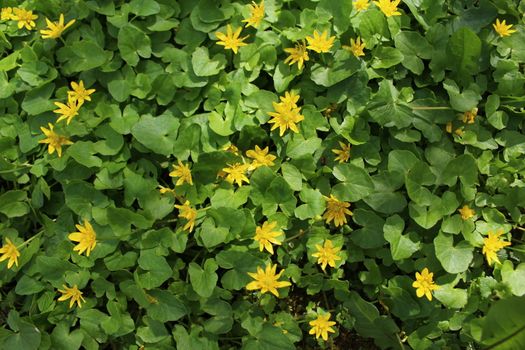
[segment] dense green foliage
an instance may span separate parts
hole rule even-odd
[[[0,349],[249,349],[465,349],[525,349],[525,228],[525,75],[525,0],[403,0],[389,13],[385,3],[345,0],[265,0],[263,18],[252,17],[260,2],[220,0],[2,0],[0,43],[0,234]],[[279,274],[277,289],[266,293],[254,278],[272,263]],[[63,13],[67,27],[54,39],[43,31]],[[328,339],[311,328],[330,312]],[[266,247],[253,239],[263,232],[274,235]],[[303,61],[289,58],[291,48],[304,48]],[[232,49],[224,41],[229,29],[239,39]],[[267,151],[262,164],[252,163],[258,148]],[[334,253],[322,263],[322,251]],[[81,97],[80,81],[89,92]],[[28,11],[39,17],[23,20]]]

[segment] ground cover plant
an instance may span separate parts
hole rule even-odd
[[[525,0],[266,0],[258,2],[219,0],[53,0],[9,1],[0,1],[0,349],[36,349],[518,349],[525,349],[525,273],[524,214]]]

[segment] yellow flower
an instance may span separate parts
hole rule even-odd
[[[82,79],[79,83],[73,82],[71,82],[71,85],[72,91],[68,91],[68,101],[70,96],[71,100],[77,102],[79,108],[85,101],[91,101],[91,99],[90,95],[96,91],[95,89],[90,89],[86,90],[83,82]]]
[[[277,157],[269,153],[269,149],[268,145],[265,149],[261,149],[257,144],[254,150],[249,150],[246,152],[246,156],[253,159],[252,163],[250,165],[250,171],[262,166],[273,166],[274,164],[273,160]]]
[[[159,190],[160,194],[172,193],[175,194],[175,190],[168,187],[165,187],[161,185],[159,185]]]
[[[179,159],[178,161],[178,165],[172,165],[173,169],[169,174],[170,177],[177,177],[179,178],[176,183],[176,187],[177,186],[184,184],[185,182],[191,185],[193,185],[192,177],[190,169],[188,165],[184,165]]]
[[[501,241],[500,236],[504,233],[503,230],[498,230],[495,234],[491,231],[488,231],[488,237],[483,239],[484,245],[482,249],[482,253],[485,254],[488,263],[490,266],[494,262],[500,263],[499,259],[496,253],[503,248],[512,244],[502,240]]]
[[[0,248],[0,253],[2,254],[0,257],[0,262],[9,259],[7,266],[8,270],[9,269],[13,266],[14,263],[18,268],[18,258],[20,255],[20,253],[16,246],[12,243],[10,239],[6,237],[4,245]]]
[[[13,8],[14,14],[11,18],[16,21],[18,21],[18,28],[20,29],[24,27],[28,30],[30,30],[36,26],[36,23],[34,22],[38,17],[39,16],[33,14],[32,11],[28,11],[24,9],[18,8]]]
[[[9,20],[14,19],[13,10],[13,8],[11,7],[1,8],[1,15],[0,19],[3,20]]]
[[[277,222],[271,222],[265,221],[262,226],[256,226],[256,233],[254,237],[255,241],[259,242],[259,246],[261,253],[265,248],[270,254],[274,254],[272,243],[278,245],[282,245],[282,238],[280,241],[277,237],[282,236],[282,231],[273,231],[277,225]]]
[[[477,115],[478,109],[479,108],[474,108],[470,111],[468,111],[464,113],[462,117],[462,121],[467,124],[471,124],[475,123],[475,119]]]
[[[350,40],[350,46],[344,45],[343,44],[343,49],[345,49],[351,52],[356,57],[364,56],[365,54],[364,53],[365,43],[361,41],[361,40],[360,36],[358,36],[355,41],[352,37]]]
[[[96,239],[96,233],[93,228],[91,224],[84,218],[84,226],[78,224],[74,226],[80,231],[71,233],[68,235],[68,239],[74,242],[80,242],[74,247],[73,251],[78,251],[79,256],[86,250],[86,256],[89,256],[91,252],[95,247],[97,242]]]
[[[516,30],[512,29],[512,25],[508,25],[506,24],[506,20],[504,20],[500,22],[499,19],[496,19],[496,23],[492,24],[495,30],[500,36],[501,37],[510,36],[511,34],[516,32]]]
[[[277,103],[273,102],[273,106],[276,112],[267,113],[273,118],[267,122],[273,124],[274,124],[271,129],[272,130],[279,128],[280,130],[280,136],[283,136],[287,129],[291,129],[293,132],[298,133],[299,131],[296,124],[301,121],[304,120],[304,116],[300,114],[300,107],[293,108],[287,104],[283,103]]]
[[[356,0],[352,3],[357,12],[362,11],[368,9],[369,5],[369,0]]]
[[[445,127],[446,132],[448,133],[452,133],[452,128],[453,126],[451,121],[447,122],[447,123]]]
[[[397,6],[399,5],[400,1],[400,0],[381,0],[377,1],[373,1],[385,15],[385,16],[389,17],[394,16],[399,16],[402,14],[398,11]]]
[[[227,152],[232,153],[236,155],[239,155],[239,150],[237,146],[233,144],[230,144],[230,145],[223,147],[223,150]]]
[[[58,291],[63,294],[63,295],[58,298],[58,301],[65,301],[69,299],[71,299],[69,304],[69,308],[72,308],[75,302],[76,302],[79,308],[83,307],[82,306],[80,301],[85,302],[85,300],[82,296],[82,293],[78,288],[76,284],[71,288],[69,288],[65,285],[63,285],[64,290],[60,290],[60,288]]]
[[[178,217],[187,219],[187,222],[183,228],[183,230],[187,230],[190,232],[192,232],[194,228],[195,222],[197,215],[197,210],[195,209],[190,206],[190,203],[187,199],[183,205],[175,205],[175,209],[176,207],[179,211],[179,213]]]
[[[58,134],[53,131],[54,127],[51,123],[48,123],[49,129],[44,127],[40,127],[41,131],[45,134],[46,138],[39,141],[37,143],[48,144],[48,153],[53,154],[56,150],[59,157],[61,157],[62,153],[62,145],[70,145],[74,143],[64,136]]]
[[[305,61],[309,61],[309,57],[308,52],[306,46],[305,42],[296,44],[294,48],[285,48],[284,51],[290,55],[285,59],[284,63],[289,63],[287,64],[292,65],[297,62],[299,70],[300,68],[301,70],[303,66]]]
[[[315,246],[318,251],[311,256],[318,258],[317,263],[321,265],[321,267],[324,271],[327,265],[334,267],[336,266],[336,261],[342,258],[336,254],[341,250],[341,247],[333,247],[333,241],[326,239],[323,246],[316,244]]]
[[[416,293],[417,297],[422,298],[420,297],[426,296],[429,301],[433,300],[431,291],[436,290],[440,287],[433,282],[433,273],[430,273],[428,269],[424,268],[421,273],[421,274],[417,271],[415,275],[417,280],[413,282],[412,286],[416,289]]]
[[[351,148],[350,144],[346,145],[342,142],[339,142],[341,149],[332,149],[332,152],[336,154],[338,156],[334,159],[340,162],[338,163],[343,163],[348,161],[350,157],[350,148]]]
[[[308,44],[307,48],[319,53],[328,52],[333,45],[335,38],[335,36],[328,38],[328,34],[326,30],[320,35],[317,31],[314,31],[313,37],[309,36],[306,37]]]
[[[312,327],[308,333],[312,335],[315,334],[317,340],[321,336],[323,340],[328,341],[328,332],[335,333],[335,331],[332,327],[337,323],[333,321],[329,321],[332,314],[328,313],[323,315],[319,315],[315,320],[309,322],[309,325]]]
[[[238,52],[238,48],[242,46],[246,46],[248,44],[243,42],[248,36],[246,36],[239,38],[239,36],[242,30],[242,27],[237,28],[234,33],[231,25],[227,24],[227,33],[225,34],[221,32],[216,32],[216,37],[220,40],[216,43],[225,47],[225,49],[231,49],[235,54]]]
[[[462,128],[459,128],[454,131],[454,132],[457,136],[462,137],[464,134],[464,132]]]
[[[57,123],[65,119],[67,124],[68,125],[75,116],[77,116],[81,105],[76,102],[78,101],[73,100],[71,96],[68,96],[68,100],[67,105],[60,102],[54,102],[54,103],[59,109],[53,111],[54,113],[61,114],[61,116],[57,119]]]
[[[464,205],[461,209],[458,210],[463,220],[467,220],[471,218],[475,215],[475,211],[470,208],[469,207],[468,205]]]
[[[49,39],[47,38],[55,39],[59,38],[62,34],[64,30],[65,30],[71,26],[75,23],[74,19],[70,21],[65,25],[64,24],[64,15],[60,13],[59,21],[57,22],[52,22],[48,19],[46,17],[46,21],[48,28],[40,31],[41,34],[43,39]]]
[[[280,96],[280,103],[291,109],[294,108],[298,108],[297,103],[300,98],[300,95],[296,94],[294,91],[290,92],[286,91],[288,92],[285,92],[285,96]]]
[[[225,180],[232,184],[236,182],[238,186],[242,186],[243,181],[249,184],[249,180],[244,173],[249,169],[250,165],[248,164],[235,163],[234,165],[230,164],[221,170],[227,174]]]
[[[265,271],[261,267],[257,267],[257,273],[247,273],[255,280],[247,284],[246,287],[247,290],[254,290],[261,289],[261,293],[269,292],[279,298],[278,288],[282,288],[287,287],[291,285],[291,283],[287,281],[278,281],[278,280],[285,270],[281,270],[278,274],[276,274],[277,264],[273,265],[266,265]]]
[[[335,227],[341,226],[347,222],[346,215],[352,215],[352,212],[348,208],[350,207],[350,203],[338,200],[337,198],[332,195],[329,197],[324,196],[325,200],[327,201],[326,206],[326,210],[323,217],[328,225],[333,219]]]
[[[264,0],[262,0],[260,4],[258,5],[254,2],[252,0],[252,5],[249,5],[251,13],[251,17],[242,21],[243,22],[247,22],[246,27],[251,26],[255,28],[257,28],[260,24],[264,17]]]

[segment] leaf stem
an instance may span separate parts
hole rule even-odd
[[[23,246],[28,244],[33,240],[39,236],[45,231],[43,230],[40,231],[22,243],[16,247],[18,249],[23,247]]]
[[[413,107],[409,107],[413,110],[449,110],[453,109],[451,107],[441,106],[415,106]]]

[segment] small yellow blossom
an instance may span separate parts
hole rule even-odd
[[[370,5],[369,0],[355,0],[353,3],[354,8],[359,12],[362,11],[367,10]]]
[[[475,216],[475,211],[471,209],[468,205],[464,205],[461,209],[458,210],[463,220],[467,220]]]
[[[309,45],[308,44],[307,48],[314,51],[318,53],[329,52],[335,40],[335,36],[328,38],[328,33],[325,29],[321,35],[316,31],[314,31],[313,36],[307,36],[306,39]]]
[[[466,124],[474,124],[476,116],[477,116],[478,108],[474,108],[470,111],[468,111],[464,113],[462,117],[462,121]]]
[[[250,165],[250,170],[256,169],[262,166],[274,166],[274,161],[277,157],[269,153],[269,147],[262,149],[257,145],[256,145],[254,150],[249,150],[246,152],[246,156],[253,159]]]
[[[499,259],[497,255],[497,252],[507,246],[512,244],[501,239],[500,240],[500,236],[504,233],[503,230],[499,230],[495,233],[491,232],[493,231],[488,231],[488,237],[483,239],[484,244],[482,249],[482,253],[485,254],[488,264],[491,265],[495,262],[500,263]]]
[[[74,117],[77,116],[81,105],[75,100],[73,100],[71,96],[68,96],[68,100],[67,105],[60,102],[54,102],[54,103],[59,109],[52,111],[55,113],[60,114],[60,116],[57,120],[57,122],[59,122],[65,119],[66,120],[66,124],[69,125],[69,124]]]
[[[223,147],[223,150],[230,153],[237,155],[239,155],[239,150],[237,146],[233,144],[230,144],[230,145]]]
[[[309,57],[305,42],[300,43],[296,44],[294,48],[285,48],[284,51],[290,55],[285,59],[284,63],[289,63],[287,64],[292,65],[296,62],[298,66],[299,71],[303,66],[305,61],[309,61]]]
[[[169,174],[170,177],[178,177],[178,179],[175,186],[179,186],[185,183],[188,183],[189,185],[193,185],[191,171],[188,165],[184,165],[179,159],[178,161],[178,165],[172,165],[173,169]]]
[[[197,210],[193,208],[190,205],[190,203],[187,199],[183,205],[175,205],[175,209],[176,207],[179,211],[179,213],[178,217],[183,218],[187,220],[187,222],[183,228],[183,230],[187,230],[190,232],[192,232],[194,228],[195,222],[197,215]]]
[[[73,232],[68,235],[68,239],[74,242],[80,242],[74,247],[73,251],[78,251],[79,256],[86,250],[86,256],[89,256],[91,252],[95,247],[97,243],[96,238],[96,233],[91,225],[85,218],[83,226],[79,224],[75,225],[79,232]]]
[[[338,156],[334,159],[340,163],[343,163],[348,161],[350,158],[350,148],[351,148],[350,144],[344,144],[343,142],[339,142],[341,149],[332,149],[332,152],[336,154]]]
[[[249,164],[234,163],[236,164],[230,164],[221,170],[227,174],[225,178],[230,184],[237,183],[238,186],[242,186],[243,181],[249,184],[249,179],[245,176],[246,171],[250,168]]]
[[[417,272],[415,275],[417,280],[413,282],[412,286],[416,289],[416,293],[417,297],[422,298],[420,297],[426,296],[429,301],[433,300],[431,291],[436,290],[440,287],[433,282],[433,273],[429,272],[428,268],[424,268],[421,273]]]
[[[60,158],[62,154],[62,145],[70,145],[74,143],[64,136],[58,134],[54,132],[54,126],[50,123],[48,123],[49,130],[44,127],[40,127],[41,131],[45,134],[46,138],[39,141],[37,143],[48,144],[48,154],[52,154],[56,151]]]
[[[95,89],[85,89],[83,81],[82,80],[78,83],[74,82],[71,82],[71,85],[72,91],[68,91],[68,99],[71,98],[71,100],[77,102],[77,103],[79,107],[86,101],[91,101],[91,99],[90,95],[96,91]]]
[[[28,30],[30,30],[36,26],[36,23],[34,22],[38,17],[39,16],[33,14],[32,11],[28,11],[24,9],[18,8],[13,8],[14,14],[12,17],[13,20],[18,21],[18,28],[20,29],[24,27]]]
[[[7,8],[2,8],[1,11],[0,19],[4,21],[6,20],[10,20],[14,19],[13,10],[13,8],[11,7],[5,7]]]
[[[450,121],[446,123],[445,129],[447,133],[452,133],[452,129],[453,125],[451,121]]]
[[[399,5],[400,1],[401,0],[380,0],[378,1],[374,1],[374,2],[379,9],[383,12],[385,16],[389,17],[394,16],[400,16],[401,14],[398,10],[397,6]]]
[[[262,226],[256,226],[256,232],[254,238],[259,244],[260,251],[264,251],[262,250],[265,249],[271,254],[275,253],[274,252],[272,244],[281,245],[282,243],[282,239],[278,239],[278,237],[282,236],[283,232],[279,230],[274,230],[277,225],[277,222],[273,222],[265,221]]]
[[[164,194],[169,193],[175,194],[175,190],[168,187],[165,187],[161,185],[158,185],[160,194]]]
[[[338,200],[335,196],[331,195],[328,197],[324,196],[325,200],[327,201],[326,206],[326,210],[323,217],[328,225],[333,219],[335,227],[341,226],[347,223],[346,215],[352,215],[352,212],[348,208],[350,207],[350,203]]]
[[[64,290],[60,290],[60,288],[58,291],[63,294],[63,295],[58,298],[58,301],[65,301],[69,299],[71,299],[69,304],[69,308],[73,308],[75,301],[80,309],[82,307],[81,302],[85,302],[85,300],[82,296],[83,293],[79,290],[76,284],[71,288],[69,288],[65,285],[63,285]]]
[[[267,292],[271,293],[277,297],[279,297],[278,288],[282,288],[287,287],[291,285],[291,283],[287,281],[278,281],[278,280],[285,270],[284,269],[277,273],[276,274],[277,264],[274,265],[268,264],[264,271],[261,267],[257,267],[257,273],[252,273],[248,272],[248,275],[255,280],[247,284],[246,287],[247,290],[255,290],[260,289],[263,294]]]
[[[74,19],[70,21],[65,25],[64,24],[64,15],[60,13],[59,21],[57,22],[53,22],[46,18],[46,21],[48,28],[40,31],[41,34],[43,39],[56,39],[60,37],[64,31],[75,23]]]
[[[16,246],[14,245],[10,239],[6,237],[4,245],[0,248],[0,254],[2,254],[0,257],[0,262],[9,259],[8,261],[7,268],[10,269],[13,265],[14,263],[18,268],[18,258],[20,255],[20,253]]]
[[[457,136],[462,137],[464,134],[464,130],[461,128],[459,128],[454,131],[454,132]]]
[[[252,0],[252,5],[249,5],[250,9],[251,15],[248,19],[243,20],[242,22],[246,22],[246,27],[251,26],[255,28],[257,28],[260,24],[264,17],[264,0],[262,0],[260,4],[258,5],[254,2]]]
[[[296,94],[294,91],[288,92],[290,91],[286,91],[284,96],[280,96],[280,103],[291,109],[294,108],[298,108],[297,103],[300,99],[300,95]]]
[[[238,52],[238,48],[242,46],[246,46],[248,44],[243,42],[248,36],[240,37],[239,36],[242,30],[242,27],[237,28],[234,33],[231,25],[227,24],[227,33],[225,34],[221,32],[216,32],[216,37],[220,40],[216,43],[225,47],[225,49],[231,49],[235,54]]]
[[[341,260],[341,258],[338,254],[342,247],[333,247],[333,241],[326,239],[323,246],[316,244],[315,246],[317,250],[312,256],[318,259],[317,263],[321,265],[322,270],[324,271],[327,265],[334,267],[336,266],[336,261]]]
[[[281,103],[277,103],[273,102],[274,112],[267,113],[273,118],[267,123],[274,124],[271,129],[272,131],[278,128],[280,129],[280,136],[283,136],[287,129],[290,129],[294,132],[298,134],[299,130],[296,124],[303,120],[304,120],[304,116],[300,114],[300,107],[292,108],[289,104]]]
[[[351,52],[356,57],[364,56],[365,54],[363,50],[366,47],[364,42],[362,42],[360,36],[358,36],[355,41],[352,37],[350,40],[350,46],[344,45],[343,44],[343,49],[345,49]]]
[[[312,335],[315,334],[317,340],[321,336],[323,340],[328,341],[328,332],[335,333],[335,331],[332,327],[337,323],[333,321],[329,321],[332,314],[328,313],[323,315],[319,315],[315,320],[309,322],[309,325],[312,327],[308,333]]]
[[[511,24],[507,25],[505,20],[501,21],[501,23],[499,19],[496,19],[496,23],[492,24],[495,30],[500,36],[501,37],[510,36],[511,34],[516,32],[516,30],[512,29],[511,30],[512,26]]]

